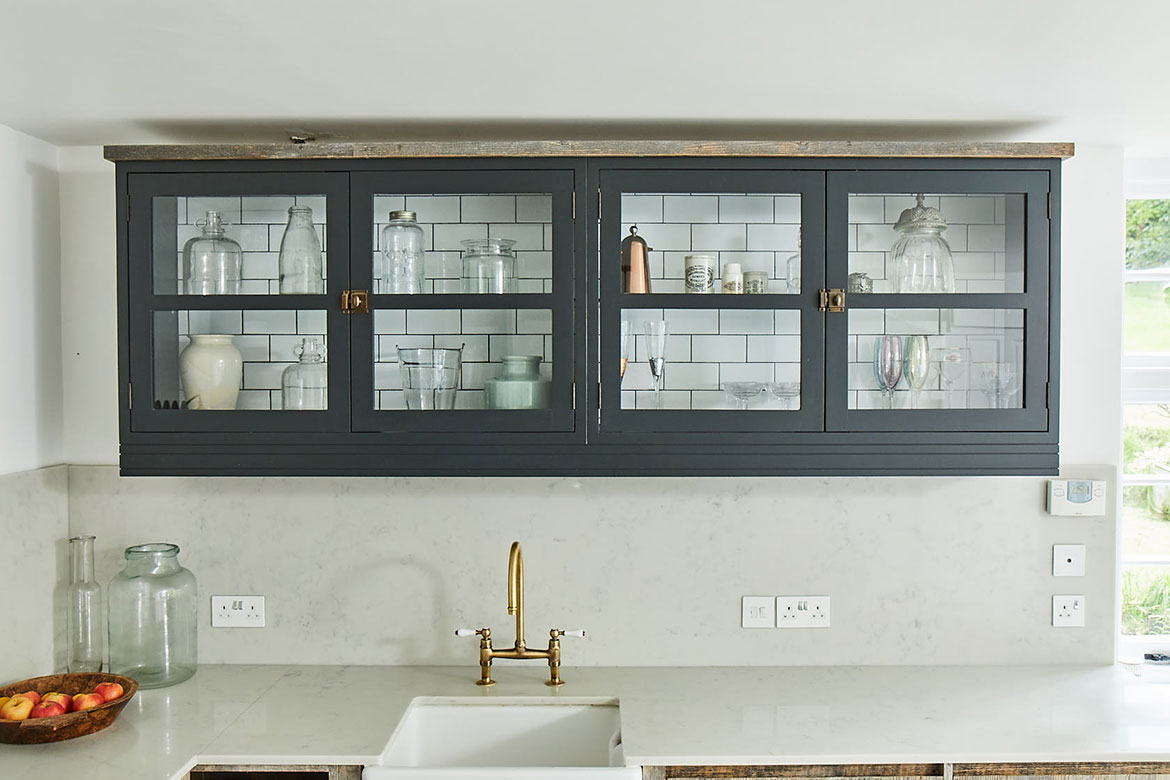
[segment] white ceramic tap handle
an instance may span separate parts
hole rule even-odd
[[[468,628],[461,628],[455,630],[455,635],[458,637],[474,636],[478,633],[477,630]]]
[[[567,637],[585,638],[585,630],[581,629],[576,629],[574,630],[567,630],[561,631],[561,635]]]

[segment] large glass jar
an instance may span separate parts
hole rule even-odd
[[[374,292],[394,294],[416,294],[424,292],[425,267],[424,262],[424,232],[416,221],[416,213],[412,211],[391,211],[389,215],[389,223],[381,230],[381,266]]]
[[[279,290],[281,294],[319,294],[324,292],[322,252],[321,244],[313,223],[312,209],[304,206],[289,207],[289,220],[282,237],[279,253]]]
[[[894,227],[901,235],[891,249],[890,260],[893,268],[895,293],[955,293],[954,265],[951,250],[941,233],[947,229],[947,223],[938,209],[924,205],[924,194],[918,194],[916,207],[903,210]]]
[[[197,589],[195,577],[178,563],[179,546],[167,543],[152,543],[133,546],[125,550],[125,567],[110,583],[108,591],[109,671],[134,678],[142,688],[159,688],[182,682],[195,674],[197,663],[196,627],[197,605]]]
[[[239,294],[242,271],[242,251],[240,245],[233,239],[226,237],[225,232],[231,225],[216,211],[207,211],[205,218],[197,221],[196,225],[201,228],[202,234],[188,240],[184,246],[183,255],[185,293],[191,295],[212,295]]]
[[[304,338],[301,345],[294,348],[294,353],[298,358],[298,363],[286,368],[282,374],[282,410],[327,410],[327,365],[324,361],[324,346],[315,338]]]
[[[543,357],[536,355],[508,355],[501,358],[503,370],[500,376],[487,380],[484,385],[486,409],[542,409],[550,407],[551,381],[541,376],[538,369]]]
[[[498,294],[516,292],[515,263],[516,258],[511,248],[515,244],[515,240],[496,238],[466,240],[462,242],[464,246],[463,269],[464,292]]]

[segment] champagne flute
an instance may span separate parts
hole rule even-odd
[[[885,409],[892,409],[893,394],[902,377],[903,367],[903,341],[900,336],[884,335],[877,337],[874,355],[874,370],[879,388],[882,392],[883,400]]]
[[[620,378],[624,378],[628,361],[630,337],[630,324],[628,320],[621,321],[621,349]]]
[[[926,386],[930,373],[930,350],[928,337],[924,335],[915,335],[907,338],[905,348],[905,375],[911,390],[910,397],[912,410],[918,408],[918,403],[922,389]]]
[[[643,324],[647,345],[647,358],[650,366],[652,383],[651,388],[655,394],[655,408],[662,408],[662,391],[664,383],[664,375],[666,355],[666,347],[669,334],[668,321],[647,321]]]

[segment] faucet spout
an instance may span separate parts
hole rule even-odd
[[[523,593],[524,589],[523,561],[520,543],[516,540],[510,547],[508,570],[508,614],[516,616],[516,630],[515,649],[521,651],[525,649],[524,630]]]

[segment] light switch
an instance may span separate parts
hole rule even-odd
[[[742,600],[741,615],[741,627],[746,628],[775,628],[775,601],[773,596],[743,596]]]

